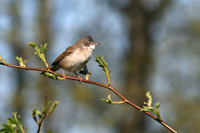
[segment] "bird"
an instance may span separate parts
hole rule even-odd
[[[77,75],[80,80],[80,84],[82,82],[82,78],[75,72],[81,69],[86,66],[87,62],[89,61],[92,56],[92,53],[95,48],[95,46],[101,44],[97,42],[94,42],[91,36],[86,36],[79,40],[73,45],[69,46],[66,50],[55,59],[51,65],[53,66],[50,69],[50,70],[55,71],[59,70],[61,67],[62,71],[63,77],[66,83],[66,77],[64,70],[71,72],[73,72]],[[43,75],[46,72],[42,72]]]

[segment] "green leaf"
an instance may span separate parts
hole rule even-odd
[[[125,102],[123,101],[112,101],[111,96],[111,95],[109,95],[108,94],[107,99],[102,99],[104,98],[100,99],[106,103],[111,104],[123,104]]]
[[[23,129],[23,125],[20,121],[20,119],[21,117],[16,115],[18,114],[15,112],[12,113],[13,118],[9,117],[7,120],[7,124],[2,124],[3,127],[0,131],[0,132],[11,133],[19,133],[20,132],[25,133],[26,129]]]
[[[107,97],[108,100],[111,101],[112,101],[110,93]]]
[[[36,110],[36,114],[38,115],[42,115],[40,111]]]
[[[143,112],[152,112],[148,109],[144,108],[139,111]]]
[[[111,70],[108,70],[108,66],[107,65],[108,63],[104,60],[104,56],[103,55],[101,56],[96,55],[95,58],[96,58],[95,63],[96,61],[99,65],[98,66],[104,69],[103,70],[103,71],[107,77],[108,84],[110,87],[110,74]]]
[[[153,113],[156,117],[157,116],[158,119],[161,120],[162,120],[160,114],[159,109],[158,109],[160,105],[159,101],[158,103],[157,103],[152,107],[153,98],[152,97],[150,94],[150,92],[149,90],[146,94],[146,96],[148,100],[148,102],[144,102],[145,105],[147,105],[147,106],[143,106],[143,108],[139,111],[149,112]]]
[[[38,114],[38,116],[40,120],[43,116],[41,112],[37,110],[36,111],[37,116]]]
[[[52,133],[50,129],[47,129],[47,133]]]
[[[102,98],[101,100],[106,103],[111,104],[109,100],[105,99]]]
[[[107,67],[107,63],[104,59],[104,56],[103,55],[101,56],[96,55],[95,58],[97,59],[95,60],[99,65],[100,68],[101,66],[104,70],[105,67]]]
[[[28,45],[33,47],[34,49],[35,47],[35,52],[33,52],[37,55],[38,55],[39,58],[43,61],[47,68],[49,68],[48,64],[45,57],[45,52],[47,48],[47,43],[43,44],[40,45],[40,49],[38,46],[35,42],[31,43],[28,43]]]
[[[151,111],[156,110],[152,107],[149,107],[143,106],[143,109],[141,111],[153,112]]]
[[[47,103],[47,110],[51,105],[52,103],[49,101]]]
[[[57,73],[53,74],[46,72],[45,71],[45,75],[49,77],[50,78],[55,79],[53,80],[58,80]]]
[[[45,53],[46,49],[47,49],[47,45],[49,44],[45,43],[44,42],[44,46],[43,44],[39,45],[41,46],[41,52],[44,53]]]
[[[6,124],[2,124],[3,127],[0,131],[0,132],[7,133],[12,133],[17,132],[14,130],[16,129],[11,126],[12,125]]]
[[[5,65],[6,65],[5,61],[0,55],[0,61]]]
[[[41,111],[43,115],[46,113],[47,109],[45,106],[41,105]]]
[[[38,123],[42,124],[42,123],[46,117],[50,115],[54,110],[56,107],[56,106],[61,102],[57,101],[53,103],[52,104],[49,100],[47,103],[47,98],[45,98],[45,105],[41,105],[40,107],[41,111],[40,111],[35,108],[32,110],[33,119],[34,119],[37,124],[40,124]],[[51,130],[47,129],[47,132],[50,133],[51,133]],[[36,119],[36,114],[39,118],[39,120]],[[43,126],[40,126],[40,131],[42,127]]]
[[[112,100],[110,94],[107,96],[107,99],[102,99],[102,101],[106,102],[104,103],[112,104]]]
[[[32,111],[32,116],[35,121],[36,122],[37,122],[36,113],[37,109],[36,111],[36,106]]]
[[[32,115],[36,115],[36,106],[32,111]]]
[[[35,42],[30,42],[32,43],[28,43],[28,45],[34,48],[38,46],[37,45]]]
[[[160,104],[159,102],[154,105],[154,106],[157,110],[159,108]]]
[[[25,66],[26,60],[23,61],[22,57],[17,57],[16,55],[16,58],[18,61],[20,65],[20,66],[25,67],[27,66]]]
[[[52,105],[50,109],[49,110],[48,115],[49,115],[54,111],[56,107],[60,102],[59,101],[55,101]]]
[[[153,106],[152,105],[152,101],[153,101],[151,94],[150,96],[150,92],[149,90],[146,94],[146,96],[148,100],[148,102],[144,102],[144,104],[145,104],[149,107]]]
[[[157,109],[155,114],[159,119],[160,120],[162,121],[162,119],[160,115],[160,111]]]

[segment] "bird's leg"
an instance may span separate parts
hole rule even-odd
[[[80,80],[80,84],[81,84],[83,79],[75,72],[74,72],[78,77]]]
[[[66,76],[64,72],[64,69],[62,69],[63,77],[65,81],[66,84]]]

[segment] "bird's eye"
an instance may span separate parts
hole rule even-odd
[[[89,45],[93,45],[93,43],[91,42],[89,42]]]

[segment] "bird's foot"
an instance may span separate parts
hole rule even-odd
[[[63,77],[65,81],[66,84],[66,76],[64,72],[64,69],[62,69]]]
[[[81,78],[75,71],[74,73],[78,76],[79,80],[80,85],[81,84],[83,80],[83,78]]]
[[[83,80],[83,77],[82,79],[79,75],[78,78],[80,79],[79,82],[81,84]]]

